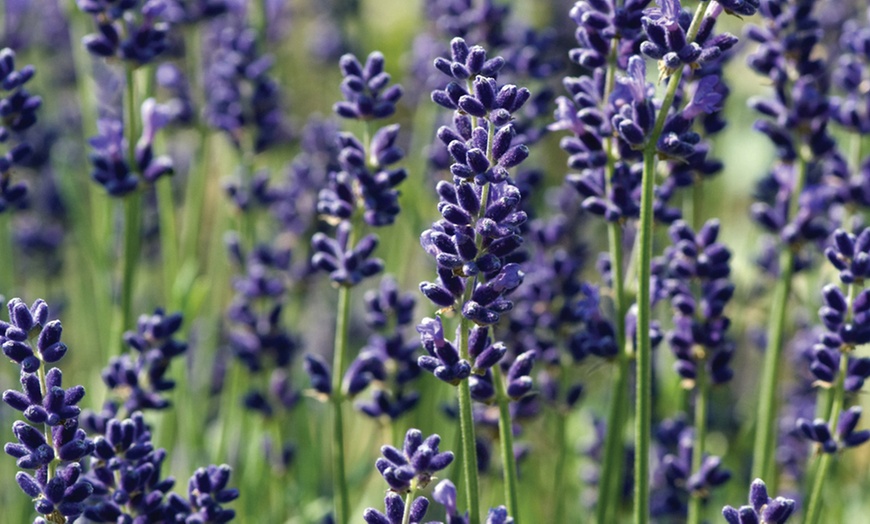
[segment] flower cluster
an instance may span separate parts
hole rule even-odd
[[[122,197],[136,190],[141,182],[153,185],[161,176],[173,174],[172,160],[167,156],[154,156],[153,144],[157,132],[168,124],[170,115],[166,107],[156,103],[154,99],[146,99],[141,106],[142,125],[142,134],[135,147],[133,158],[129,158],[129,149],[124,133],[124,124],[119,120],[107,118],[98,121],[99,135],[90,139],[89,143],[93,148],[90,158],[92,169],[91,177],[107,190],[109,196]]]
[[[232,13],[239,16],[228,16],[218,19],[215,33],[210,40],[210,54],[205,82],[209,86],[204,114],[209,125],[223,132],[237,150],[244,154],[259,153],[286,142],[290,136],[281,105],[281,91],[277,83],[270,73],[274,60],[271,55],[265,54],[258,48],[256,31],[237,22],[245,18],[244,13]]]
[[[102,373],[102,378],[107,387],[122,398],[124,411],[129,414],[139,411],[153,409],[157,410],[169,407],[170,402],[162,395],[175,387],[175,383],[166,377],[171,361],[187,351],[187,344],[172,337],[181,329],[182,317],[180,313],[167,315],[159,308],[151,315],[143,315],[139,318],[136,332],[128,332],[124,334],[124,341],[135,353],[112,358]]]
[[[75,519],[83,513],[85,500],[94,492],[93,486],[82,478],[81,461],[94,451],[96,445],[79,426],[80,402],[86,393],[82,386],[62,387],[62,372],[54,366],[48,370],[46,365],[58,362],[67,353],[67,347],[61,340],[62,326],[58,320],[49,321],[49,308],[43,300],[37,300],[29,308],[19,297],[8,302],[9,322],[0,321],[2,347],[6,356],[20,365],[22,391],[6,390],[2,397],[6,404],[22,413],[27,422],[15,421],[12,431],[19,443],[7,443],[4,448],[5,452],[16,459],[18,468],[34,472],[21,471],[16,474],[16,480],[20,488],[32,498],[36,511],[50,520],[63,519]],[[45,429],[44,433],[30,424],[43,424]],[[36,341],[35,352],[32,343],[34,337]]]
[[[419,348],[418,344],[406,340],[404,330],[412,321],[415,301],[412,295],[401,293],[395,280],[386,276],[381,282],[379,289],[367,292],[365,296],[366,310],[366,324],[371,329],[381,331],[370,336],[368,342],[355,361],[371,361],[374,365],[360,365],[379,385],[372,393],[371,400],[357,402],[356,407],[371,418],[385,417],[394,421],[415,407],[420,396],[418,392],[409,389],[410,384],[421,374],[416,359],[416,354]],[[358,367],[351,363],[351,368]]]
[[[424,488],[430,483],[433,474],[447,467],[453,462],[454,456],[452,452],[439,452],[440,435],[434,434],[424,439],[422,433],[416,429],[409,429],[406,434],[402,450],[387,445],[380,448],[384,458],[379,458],[376,463],[376,467],[387,482],[392,490],[402,494],[410,490]]]
[[[169,47],[169,25],[163,19],[167,3],[161,0],[149,0],[141,4],[138,0],[77,0],[79,9],[93,17],[98,32],[84,36],[82,42],[87,50],[95,56],[108,58],[115,57],[132,62],[137,66],[151,63]]]
[[[340,286],[355,286],[364,279],[383,271],[382,260],[370,258],[378,242],[377,236],[369,234],[356,241],[360,217],[369,226],[379,227],[392,224],[399,211],[397,186],[408,176],[403,168],[389,168],[404,157],[402,149],[396,144],[399,130],[398,125],[390,125],[380,129],[364,143],[349,133],[338,133],[338,159],[340,170],[329,173],[329,186],[320,191],[316,209],[326,221],[338,226],[334,239],[320,232],[311,239],[314,255],[311,262],[317,269],[329,272],[333,283]],[[368,136],[370,121],[391,116],[403,91],[400,85],[387,86],[392,78],[384,70],[384,59],[382,53],[374,52],[368,56],[364,67],[354,55],[343,55],[340,65],[343,76],[342,90],[345,100],[335,104],[334,110],[340,117],[365,121]]]
[[[730,321],[724,314],[724,310],[734,291],[734,285],[729,282],[731,254],[725,246],[717,241],[719,230],[719,222],[714,220],[707,222],[696,234],[685,222],[677,221],[668,229],[673,244],[666,249],[663,258],[667,263],[669,275],[666,285],[674,312],[674,329],[669,332],[667,337],[677,359],[674,365],[679,375],[693,386],[699,372],[698,366],[703,366],[712,383],[717,384],[729,381],[734,374],[729,365],[734,350],[733,343],[728,340],[726,334]]]

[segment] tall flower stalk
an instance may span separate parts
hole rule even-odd
[[[469,376],[473,373],[492,380],[489,370],[499,364],[506,351],[504,344],[489,342],[489,329],[513,304],[504,296],[521,284],[523,275],[517,264],[508,262],[507,258],[522,242],[518,228],[526,219],[526,213],[519,210],[520,192],[513,184],[508,171],[528,157],[528,149],[523,144],[511,145],[515,132],[511,122],[513,113],[519,110],[530,97],[529,91],[510,84],[499,86],[495,78],[505,62],[501,57],[487,59],[486,51],[480,46],[469,47],[461,37],[451,41],[451,57],[435,59],[435,67],[451,79],[444,89],[433,91],[432,98],[435,103],[454,112],[453,127],[443,126],[438,131],[438,137],[447,147],[454,163],[450,166],[453,182],[442,181],[436,186],[440,199],[438,208],[443,218],[422,234],[421,243],[429,255],[435,258],[438,269],[438,281],[421,283],[421,291],[443,312],[458,311],[461,315],[454,343],[445,340],[441,318],[426,318],[418,328],[427,355],[419,358],[419,366],[443,381],[457,386],[465,483],[471,523],[476,524],[480,518],[476,444]],[[506,497],[515,504],[517,492],[513,450],[504,448]],[[510,414],[508,409],[500,409],[503,447],[510,444]]]
[[[818,191],[813,209],[802,204],[808,192],[823,182],[822,173],[836,167],[839,154],[827,126],[830,114],[826,60],[815,51],[823,36],[819,22],[813,15],[814,0],[804,2],[783,2],[783,6],[767,5],[760,12],[769,22],[765,27],[751,27],[748,36],[760,44],[748,62],[755,71],[773,80],[774,97],[750,99],[750,105],[767,118],[758,120],[754,127],[769,138],[776,148],[778,160],[763,183],[759,202],[752,206],[753,218],[776,238],[776,252],[770,254],[767,269],[777,277],[772,300],[763,368],[753,455],[752,475],[776,488],[777,398],[778,373],[784,344],[789,302],[795,273],[812,265],[808,255],[813,246],[828,236],[832,228],[824,214],[813,211],[835,206],[835,197]],[[791,41],[793,49],[783,52],[782,41]]]
[[[383,261],[370,257],[379,242],[374,234],[358,237],[364,225],[378,227],[392,224],[399,211],[397,185],[407,177],[405,169],[388,167],[402,159],[404,153],[396,144],[400,126],[392,125],[381,128],[373,136],[370,131],[370,121],[388,117],[395,112],[395,105],[403,93],[400,85],[388,86],[392,77],[384,70],[384,56],[379,52],[372,52],[363,65],[354,55],[344,55],[339,62],[344,79],[341,86],[345,100],[334,104],[334,111],[341,117],[366,122],[366,132],[362,142],[350,133],[340,133],[338,139],[341,171],[330,173],[330,186],[320,192],[317,209],[328,222],[337,225],[335,239],[320,232],[313,237],[312,243],[315,253],[311,261],[317,269],[329,272],[331,281],[338,289],[338,299],[332,370],[328,369],[316,356],[308,355],[306,364],[316,390],[329,396],[333,413],[333,473],[336,523],[345,524],[351,520],[346,470],[343,406],[354,392],[355,378],[360,370],[350,367],[349,341],[351,290],[364,279],[383,271]]]

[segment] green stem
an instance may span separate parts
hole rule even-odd
[[[817,524],[823,503],[822,490],[834,457],[833,453],[822,452],[816,471],[804,521],[804,524]],[[828,422],[829,427],[835,428],[844,405],[845,395],[844,379],[848,371],[848,354],[844,352],[841,356],[839,373],[833,394],[834,399]]]
[[[565,507],[564,494],[567,490],[565,488],[565,474],[567,455],[567,414],[557,410],[556,415],[556,443],[557,461],[554,468],[553,504],[555,504],[553,522],[564,522]]]
[[[480,520],[476,441],[472,410],[472,403],[469,380],[465,379],[458,384],[458,397],[460,416],[460,427],[463,456],[463,470],[464,474],[467,500],[469,511],[469,524],[479,524]],[[462,359],[469,360],[469,337],[470,321],[463,316],[460,323],[460,343],[459,352]],[[469,295],[474,286],[473,280],[469,279],[465,295]]]
[[[47,464],[47,470],[46,483],[54,476],[56,465],[59,460],[58,455],[59,450],[55,447],[53,438],[51,428],[48,424],[44,424],[44,435],[47,443],[54,448],[55,458]],[[45,398],[48,392],[46,380],[45,362],[40,362],[37,372],[42,396]]]
[[[615,333],[618,351],[616,362],[616,379],[613,384],[613,393],[608,415],[604,455],[599,486],[599,499],[596,508],[596,522],[603,524],[610,521],[611,513],[617,507],[616,498],[620,492],[618,485],[622,478],[622,470],[626,413],[626,380],[629,360],[625,350],[625,319],[627,308],[625,290],[625,283],[622,224],[617,222],[608,222],[608,238],[613,286],[614,318]],[[605,83],[605,100],[614,87],[618,53],[618,40],[614,39],[611,44]],[[607,137],[604,143],[607,160],[605,171],[605,184],[609,193],[617,161],[613,138]]]
[[[342,408],[344,396],[342,390],[342,381],[344,370],[348,356],[348,333],[350,310],[350,300],[351,288],[342,285],[339,289],[332,373],[332,393],[330,398],[333,405],[333,477],[336,523],[341,524],[346,524],[350,521],[349,514],[349,501],[345,465],[344,432]]]
[[[172,177],[162,177],[166,180],[158,180],[156,183],[160,229],[161,250],[163,255],[164,291],[164,298],[167,308],[173,308],[173,285],[179,269],[177,241],[178,237],[176,222],[172,183]]]
[[[513,450],[513,443],[512,424],[510,410],[510,402],[504,377],[500,365],[496,365],[492,367],[493,379],[496,383],[497,391],[497,402],[499,410],[499,428],[501,452],[503,462],[506,505],[510,515],[516,523],[522,522],[519,517],[518,490],[518,480],[516,462]]]
[[[8,297],[18,291],[12,289],[15,281],[16,281],[14,263],[15,262],[13,242],[11,232],[11,214],[8,210],[0,216],[0,266],[3,268],[0,272],[0,295]]]
[[[651,400],[652,394],[650,322],[651,310],[650,280],[651,274],[653,223],[653,204],[657,150],[657,143],[674,100],[684,70],[681,66],[671,76],[651,134],[644,149],[641,207],[639,233],[640,251],[638,293],[638,321],[637,328],[638,348],[636,356],[636,393],[635,442],[636,456],[634,472],[635,497],[634,510],[635,524],[646,524],[649,520],[649,450],[651,438]],[[687,41],[692,42],[695,38],[710,0],[699,2],[687,34]]]
[[[708,403],[709,387],[705,367],[707,362],[703,359],[699,359],[697,367],[694,425],[694,443],[692,455],[692,474],[698,473],[701,467],[705,450],[707,427],[706,427]],[[688,524],[700,524],[703,511],[702,503],[704,498],[700,493],[692,493],[690,497],[688,519]]]
[[[132,326],[132,298],[140,248],[141,196],[140,192],[133,192],[124,198],[124,231],[123,244],[119,325],[111,342],[113,347],[117,348],[118,354],[123,351],[121,336],[124,330]],[[126,93],[125,100],[126,116],[125,129],[128,148],[127,161],[130,169],[135,169],[136,163],[135,146],[138,134],[136,115],[137,110],[135,80],[134,70],[131,65],[126,67]]]
[[[205,126],[199,124],[199,131],[200,142],[197,159],[192,165],[188,175],[184,197],[182,234],[183,264],[193,263],[199,267],[201,258],[196,255],[200,252],[200,235],[205,198],[207,193],[206,180],[208,171],[207,167],[208,157],[208,134]]]
[[[787,304],[791,289],[794,266],[794,254],[789,246],[785,246],[779,257],[779,277],[775,287],[767,336],[768,344],[765,352],[759,397],[757,423],[753,455],[752,478],[760,478],[765,480],[771,488],[775,490],[776,482],[774,470],[774,447],[776,439],[778,373],[780,365],[787,313]],[[798,161],[798,176],[791,198],[789,209],[789,217],[793,217],[796,213],[800,195],[806,182],[808,164],[802,151]]]
[[[410,524],[411,520],[410,521],[411,513],[411,508],[413,500],[414,492],[413,488],[409,490],[405,497],[404,511],[403,515],[402,524]]]
[[[649,331],[651,310],[650,282],[651,274],[653,219],[652,205],[655,170],[656,150],[654,145],[644,153],[640,223],[640,261],[638,289],[638,315],[637,332],[638,346],[636,354],[636,392],[635,443],[636,457],[634,471],[635,499],[634,506],[635,524],[648,523],[649,513],[649,449],[651,437],[651,398],[652,394],[651,357],[651,343]]]

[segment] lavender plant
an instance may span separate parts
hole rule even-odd
[[[17,459],[16,464],[20,469],[15,478],[22,491],[33,499],[35,511],[44,517],[37,518],[35,522],[71,522],[83,513],[85,500],[95,491],[93,485],[82,478],[82,460],[94,451],[96,445],[79,426],[80,402],[85,395],[85,388],[79,385],[63,389],[61,369],[50,365],[61,360],[69,349],[61,340],[62,328],[59,320],[49,320],[49,307],[43,300],[36,300],[30,308],[19,297],[8,302],[9,322],[0,321],[4,334],[0,338],[5,356],[20,366],[21,391],[7,390],[3,392],[3,402],[22,413],[26,421],[16,421],[13,425],[13,433],[18,441],[5,444],[4,449],[7,454]]]
[[[335,517],[338,523],[349,522],[349,504],[345,471],[343,401],[358,392],[371,380],[367,368],[374,364],[374,358],[359,360],[346,367],[349,355],[350,290],[365,279],[383,271],[383,260],[371,257],[379,242],[375,233],[358,238],[364,226],[380,227],[392,224],[399,211],[397,185],[408,176],[403,168],[390,168],[405,155],[396,143],[399,125],[385,126],[372,133],[370,121],[392,116],[403,91],[399,84],[390,85],[391,77],[384,69],[384,57],[379,51],[368,55],[364,66],[354,55],[344,55],[339,62],[343,78],[341,87],[344,100],[334,104],[333,110],[339,117],[365,122],[365,133],[362,142],[350,133],[338,133],[340,171],[330,173],[329,186],[321,190],[316,209],[326,221],[337,226],[334,239],[319,231],[312,238],[312,265],[319,270],[328,272],[331,281],[339,290],[332,369],[328,368],[315,357],[307,357],[308,369],[316,390],[328,395],[333,405],[333,463]]]
[[[395,0],[373,6],[355,1],[326,2],[131,0],[2,1],[0,56],[0,208],[8,211],[0,232],[0,293],[50,297],[65,331],[37,304],[11,301],[11,320],[0,325],[0,344],[14,365],[0,375],[6,409],[0,412],[18,468],[0,479],[3,520],[47,522],[224,522],[232,520],[390,523],[625,522],[859,522],[866,511],[866,426],[863,396],[870,373],[865,282],[870,272],[867,145],[870,48],[866,4],[826,0],[728,0],[428,1],[414,8]],[[421,280],[420,291],[435,306],[421,314],[404,286]],[[97,412],[85,411],[84,388],[108,399]],[[137,330],[132,312],[150,303],[168,307],[143,317]],[[174,494],[175,478],[189,478],[189,464],[223,464],[200,469]],[[65,385],[57,365],[68,344],[77,348],[64,362]],[[361,60],[348,53],[367,48],[382,49]],[[732,35],[746,19],[746,43]],[[303,392],[327,405],[300,401]],[[327,281],[339,291],[321,296]]]

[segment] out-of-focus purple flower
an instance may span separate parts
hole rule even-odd
[[[43,102],[39,96],[31,95],[24,86],[35,75],[35,68],[30,64],[17,71],[15,67],[15,52],[8,48],[2,48],[0,52],[0,103],[0,144],[5,145],[15,138],[16,143],[12,144],[8,151],[0,151],[0,204],[0,213],[13,206],[21,205],[27,193],[27,187],[22,183],[12,183],[10,172],[13,166],[21,164],[32,151],[32,147],[20,135],[35,124],[37,112]]]
[[[169,401],[163,397],[163,392],[173,389],[176,383],[166,377],[171,361],[182,354],[187,350],[187,344],[172,338],[181,327],[182,319],[180,312],[167,316],[162,309],[158,308],[153,315],[141,315],[138,321],[137,332],[128,332],[124,334],[124,340],[135,353],[113,358],[102,373],[103,380],[110,389],[122,392],[125,398],[124,407],[127,413],[150,409],[164,409],[170,405]]]
[[[669,332],[667,337],[677,359],[675,369],[689,384],[693,384],[698,372],[697,365],[703,365],[713,384],[728,382],[734,374],[729,365],[735,347],[726,337],[730,321],[724,313],[725,306],[733,296],[734,286],[729,282],[731,254],[727,247],[717,241],[719,230],[719,222],[711,219],[696,233],[683,221],[676,222],[669,228],[672,244],[665,251],[663,258],[667,263],[668,277],[665,284],[674,310],[674,329]]]
[[[118,1],[110,0],[77,0],[79,9],[93,17],[98,32],[84,36],[82,42],[86,49],[95,56],[106,58],[115,57],[134,62],[137,67],[153,61],[168,48],[169,26],[164,20],[167,5],[165,0],[148,0],[139,6],[139,1],[127,0]]]
[[[251,28],[239,25],[236,17],[224,17],[216,26],[209,45],[210,53],[206,75],[207,93],[205,117],[209,125],[226,133],[232,144],[240,151],[251,149],[250,153],[259,153],[286,142],[290,137],[290,130],[283,113],[280,88],[277,83],[269,74],[274,61],[272,56],[264,54],[258,49],[256,32]]]
[[[368,56],[364,66],[353,54],[347,54],[341,57],[339,64],[343,77],[341,88],[345,100],[335,104],[333,108],[334,112],[343,118],[365,120],[386,118],[395,112],[395,105],[403,93],[402,87],[397,84],[388,87],[391,77],[384,69],[384,55],[376,50]]]
[[[780,524],[785,524],[794,511],[796,501],[783,497],[770,498],[764,482],[760,479],[755,479],[750,486],[749,495],[749,505],[741,506],[738,510],[731,506],[724,506],[722,513],[728,524],[755,524],[759,523]]]
[[[376,362],[368,366],[367,371],[377,384],[370,401],[358,401],[355,406],[369,416],[375,418],[386,417],[395,420],[413,408],[419,398],[419,393],[408,388],[412,381],[418,377],[421,371],[417,363],[416,356],[419,347],[418,343],[410,343],[406,340],[404,330],[412,321],[415,302],[412,295],[401,293],[395,280],[389,276],[382,279],[380,289],[367,292],[365,296],[366,307],[366,323],[369,327],[381,331],[370,336],[366,345],[360,352],[360,357],[374,358]]]
[[[141,110],[143,126],[142,134],[137,143],[135,150],[134,167],[129,164],[127,141],[124,135],[123,123],[119,120],[101,118],[98,122],[99,135],[88,140],[93,149],[90,158],[93,170],[91,174],[92,178],[105,188],[111,196],[121,197],[137,189],[140,180],[148,184],[154,184],[161,176],[173,174],[172,160],[167,156],[154,156],[153,143],[157,131],[166,126],[169,120],[168,110],[150,98],[143,102]]]

